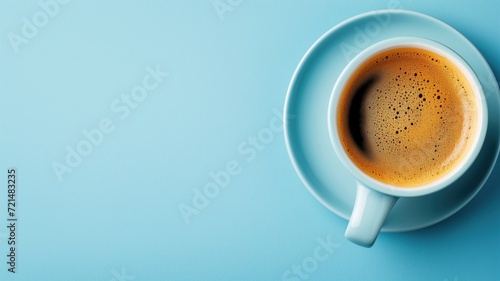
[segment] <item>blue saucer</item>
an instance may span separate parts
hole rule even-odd
[[[356,186],[355,180],[337,159],[328,135],[327,115],[328,103],[333,86],[339,74],[355,54],[370,45],[388,38],[403,36],[417,36],[437,41],[451,48],[468,62],[479,78],[485,93],[490,114],[485,142],[480,154],[470,170],[466,173],[451,186],[439,192],[419,198],[400,198],[389,215],[382,229],[389,232],[408,231],[426,227],[441,221],[455,213],[469,202],[481,188],[490,174],[497,158],[500,146],[500,102],[498,85],[488,64],[479,52],[467,39],[454,29],[441,21],[426,15],[414,12],[399,10],[383,10],[362,14],[341,23],[330,30],[315,42],[302,59],[294,74],[290,84],[285,105],[285,116],[296,116],[285,121],[285,137],[288,151],[297,173],[311,193],[325,206],[336,214],[346,219],[350,217],[355,200]]]

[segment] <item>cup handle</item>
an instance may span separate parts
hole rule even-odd
[[[398,197],[387,195],[366,187],[358,181],[357,183],[357,193],[354,208],[345,233],[345,237],[352,242],[365,247],[371,247],[375,241],[382,226],[388,214],[396,202]]]

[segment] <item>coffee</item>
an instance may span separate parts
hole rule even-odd
[[[365,173],[385,183],[403,187],[420,186],[435,181],[454,168],[467,153],[472,144],[477,128],[478,111],[474,93],[466,77],[455,65],[446,58],[424,49],[412,48],[397,48],[374,55],[360,66],[349,80],[341,95],[337,119],[338,131],[342,144],[350,159]]]

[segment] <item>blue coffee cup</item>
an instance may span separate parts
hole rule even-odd
[[[336,82],[331,94],[328,111],[328,124],[331,143],[340,161],[356,180],[357,190],[355,204],[345,234],[346,238],[359,245],[369,247],[373,245],[387,216],[400,197],[413,197],[424,196],[441,190],[448,187],[465,173],[474,162],[482,147],[486,135],[488,116],[485,96],[477,75],[462,57],[446,46],[438,42],[418,37],[398,37],[385,40],[369,46],[352,59],[341,73]],[[401,48],[413,48],[422,49],[441,56],[449,60],[465,77],[471,87],[477,105],[476,130],[471,134],[472,140],[460,161],[451,169],[432,182],[410,187],[405,187],[387,183],[373,177],[356,165],[342,145],[337,122],[340,100],[349,82],[361,65],[380,53]],[[356,188],[347,186],[344,188]]]

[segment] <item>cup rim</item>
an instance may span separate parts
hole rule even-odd
[[[486,133],[487,125],[487,108],[483,89],[476,74],[466,61],[455,52],[446,46],[435,41],[419,37],[396,37],[381,41],[370,46],[363,50],[350,61],[340,74],[332,90],[328,107],[328,128],[331,142],[336,153],[343,166],[355,177],[357,181],[370,188],[389,195],[400,197],[405,197],[420,196],[432,193],[440,190],[450,185],[464,174],[476,159],[483,145]],[[338,131],[336,119],[340,97],[351,77],[360,66],[374,56],[378,54],[392,49],[405,47],[420,48],[435,53],[444,57],[451,61],[464,75],[467,79],[473,91],[476,101],[478,115],[476,132],[474,141],[471,147],[463,159],[450,171],[435,181],[423,185],[408,187],[389,184],[381,181],[372,177],[363,171],[352,161],[343,148]]]

